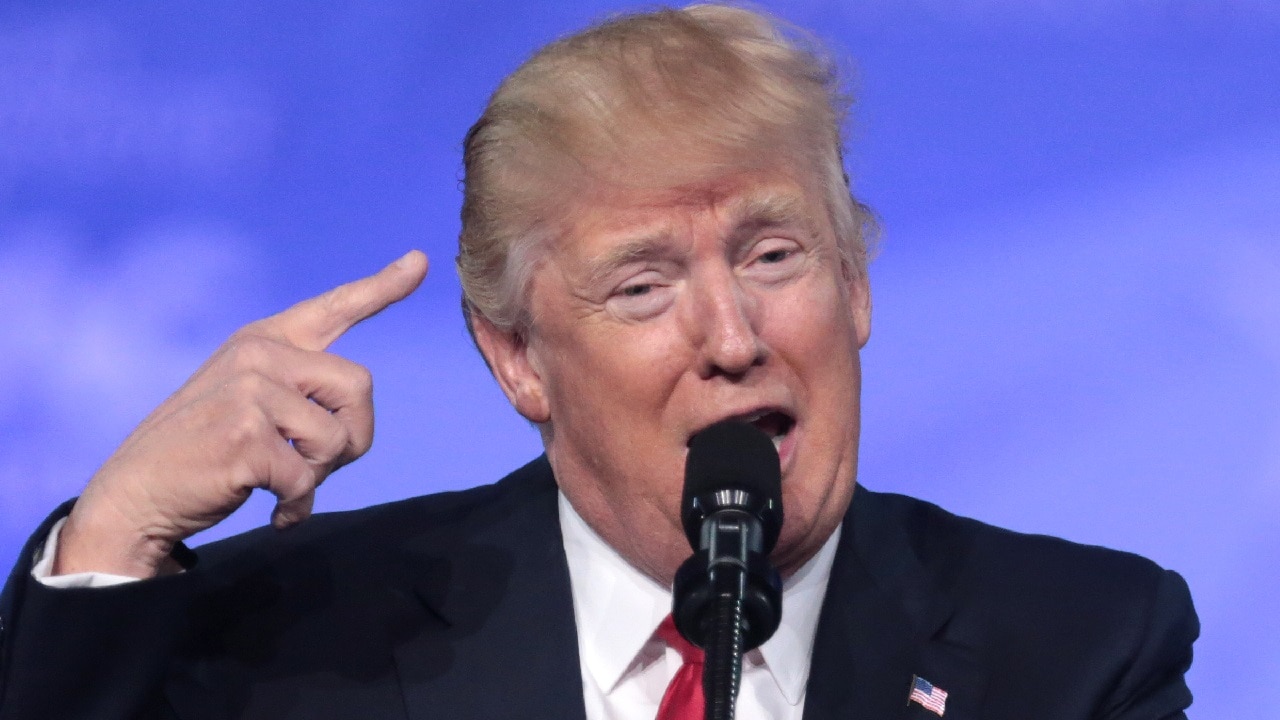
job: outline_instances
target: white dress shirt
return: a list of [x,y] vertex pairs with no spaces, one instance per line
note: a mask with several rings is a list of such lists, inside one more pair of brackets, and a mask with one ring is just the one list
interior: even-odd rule
[[64,517],[56,522],[50,531],[48,539],[37,551],[33,559],[32,576],[46,586],[62,588],[83,588],[104,587],[138,581],[138,578],[99,572],[84,572],[59,575],[51,575],[56,554],[61,531],[68,518]]
[[[630,565],[586,524],[563,495],[559,495],[559,514],[571,582],[587,720],[653,720],[667,686],[683,662],[678,653],[653,636],[659,624],[671,611],[671,592]],[[771,639],[745,656],[736,715],[739,720],[801,720],[817,623],[840,532],[838,527],[816,555],[784,583],[784,612],[781,625]],[[31,576],[49,587],[104,587],[138,580],[130,577],[90,572],[54,576],[50,575],[64,519],[54,525],[44,545],[36,553]]]
[[[683,663],[679,654],[653,635],[659,624],[671,611],[671,589],[663,587],[630,565],[589,527],[561,493],[559,500],[560,521],[571,580],[587,720],[653,720],[668,684]],[[816,555],[784,583],[783,622],[770,640],[745,656],[735,718],[742,720],[801,720],[818,618],[825,593],[840,532],[838,527]]]

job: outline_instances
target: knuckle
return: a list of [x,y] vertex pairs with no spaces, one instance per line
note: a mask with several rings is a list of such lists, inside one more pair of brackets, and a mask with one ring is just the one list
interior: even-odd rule
[[326,462],[332,462],[340,458],[347,452],[352,440],[351,434],[344,424],[337,422],[333,422],[330,428],[329,436],[326,443],[327,455]]
[[227,361],[233,369],[242,370],[256,369],[267,365],[270,357],[269,341],[262,337],[246,332],[242,329],[232,336],[224,346]]
[[305,450],[301,453],[308,461],[311,466],[318,469],[325,469],[338,465],[347,451],[348,445],[348,434],[346,430],[340,423],[330,421],[323,433],[319,433],[308,439],[305,445]]
[[313,468],[309,479],[308,490],[312,491],[321,486],[330,474],[337,469],[337,466],[331,466],[327,465],[325,466]]
[[299,457],[295,456],[286,460],[273,469],[269,482],[269,489],[280,498],[287,500],[303,496],[315,486],[315,469]]
[[353,302],[352,289],[349,285],[342,285],[332,289],[320,296],[320,307],[323,313],[331,317],[344,316],[349,313],[348,306]]
[[269,380],[259,372],[250,370],[237,373],[227,384],[233,396],[244,402],[260,397],[268,390]]
[[348,408],[339,414],[346,433],[346,452],[343,458],[345,462],[349,462],[365,454],[372,447],[374,432],[374,421],[371,403]]
[[288,486],[286,496],[290,499],[294,499],[303,497],[314,489],[317,484],[320,474],[315,467],[304,464],[296,473],[292,474],[292,479]]
[[371,397],[373,389],[373,376],[371,371],[367,367],[357,364],[353,364],[350,383],[354,391],[362,397]]
[[259,408],[252,406],[242,408],[239,412],[230,414],[226,434],[227,441],[231,447],[242,449],[249,448],[261,443],[267,432],[274,432],[274,426],[262,412]]

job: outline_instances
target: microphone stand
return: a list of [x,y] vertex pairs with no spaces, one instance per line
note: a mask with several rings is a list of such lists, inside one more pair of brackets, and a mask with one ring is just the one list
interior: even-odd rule
[[677,628],[687,639],[704,649],[703,688],[705,702],[705,720],[733,720],[740,683],[743,653],[765,642],[777,627],[781,616],[781,583],[778,575],[759,548],[759,524],[750,522],[746,512],[723,513],[703,528],[703,549],[696,552],[677,571],[674,586],[674,617]]
[[706,640],[703,674],[703,686],[705,701],[705,720],[733,720],[740,683],[743,648],[743,611],[741,599],[728,594],[719,594],[715,599],[712,609],[712,620],[709,624]]

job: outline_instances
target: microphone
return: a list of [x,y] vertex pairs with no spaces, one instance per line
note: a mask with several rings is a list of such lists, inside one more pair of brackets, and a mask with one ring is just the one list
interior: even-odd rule
[[695,553],[677,570],[673,588],[673,617],[676,628],[687,640],[705,650],[703,685],[707,720],[731,720],[741,675],[742,654],[762,644],[776,631],[781,618],[781,577],[766,559],[777,541],[783,522],[780,461],[773,443],[765,433],[745,422],[729,420],[717,423],[696,434],[689,443],[681,505],[681,524]]

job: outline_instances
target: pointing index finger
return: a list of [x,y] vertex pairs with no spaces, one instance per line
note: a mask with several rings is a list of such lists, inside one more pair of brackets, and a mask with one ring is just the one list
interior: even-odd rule
[[425,254],[418,250],[412,250],[373,275],[336,287],[318,296],[305,300],[261,322],[267,329],[279,333],[290,343],[302,349],[316,351],[324,350],[350,328],[409,295],[420,285],[426,274],[428,262]]

